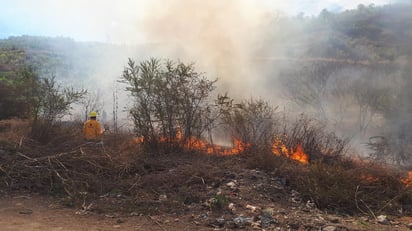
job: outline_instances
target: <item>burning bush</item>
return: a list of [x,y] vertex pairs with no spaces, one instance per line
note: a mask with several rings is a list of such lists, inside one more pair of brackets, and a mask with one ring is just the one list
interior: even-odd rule
[[257,100],[252,99],[243,101],[236,104],[226,96],[219,96],[218,103],[221,108],[221,117],[224,125],[229,132],[231,137],[238,139],[239,141],[252,147],[257,147],[270,146],[273,140],[273,135],[276,122],[275,117],[275,111],[276,109],[269,105],[269,103],[261,99]]
[[[210,111],[207,99],[209,95],[214,88],[215,81],[209,81],[202,74],[195,71],[193,64],[185,64],[181,62],[177,63],[167,60],[163,66],[161,61],[155,58],[141,62],[138,66],[131,58],[123,73],[123,82],[128,85],[127,89],[134,98],[134,105],[130,112],[135,125],[136,133],[140,136],[144,137],[143,143],[145,147],[153,150],[160,146],[164,147],[169,151],[192,137],[200,138],[207,128],[209,121],[206,117]],[[183,142],[176,143],[176,136],[180,130]]]
[[302,114],[297,120],[292,123],[285,121],[282,129],[278,129],[272,148],[273,152],[278,155],[283,155],[292,159],[301,160],[304,162],[308,162],[312,160],[320,160],[329,162],[333,162],[345,153],[349,147],[348,143],[348,139],[338,137],[336,134],[327,130],[326,124],[314,119],[308,117]]
[[315,202],[319,208],[342,213],[354,214],[361,213],[374,217],[383,212],[395,214],[401,211],[411,213],[410,211],[404,210],[412,200],[412,194],[410,190],[402,181],[400,175],[383,166],[358,162],[344,158],[342,158],[334,163],[312,162],[307,168],[296,170],[300,173],[294,173],[294,175],[289,175],[291,180],[291,185],[297,189],[303,195],[304,199]]

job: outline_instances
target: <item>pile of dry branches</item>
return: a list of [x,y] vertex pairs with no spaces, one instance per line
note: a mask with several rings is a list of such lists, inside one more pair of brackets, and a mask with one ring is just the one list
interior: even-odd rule
[[32,140],[26,138],[21,140],[17,147],[13,150],[4,150],[4,152],[0,157],[0,184],[11,189],[23,189],[58,194],[65,193],[74,199],[80,193],[85,192],[98,194],[114,186],[120,164],[115,162],[105,150],[103,144],[89,143],[73,146],[55,153],[57,147],[43,146]]

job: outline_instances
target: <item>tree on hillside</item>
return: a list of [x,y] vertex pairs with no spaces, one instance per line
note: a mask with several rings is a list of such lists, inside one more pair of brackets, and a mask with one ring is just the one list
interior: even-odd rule
[[37,86],[38,77],[36,73],[29,67],[25,66],[17,70],[9,73],[5,77],[0,79],[0,119],[19,118],[30,118],[31,116],[33,95],[34,90]]
[[211,92],[215,89],[214,85],[216,81],[211,81],[205,78],[202,74],[195,71],[193,64],[185,64],[181,62],[174,62],[168,59],[163,63],[158,59],[152,58],[142,62],[138,66],[131,58],[123,71],[122,81],[128,85],[126,89],[132,95],[134,105],[130,110],[137,134],[143,136],[146,145],[154,148],[160,140],[165,140],[166,143],[173,145],[179,133],[181,134],[181,143],[185,143],[185,141],[192,137],[201,137],[207,127],[208,120],[205,119],[210,111],[209,106],[208,98]]

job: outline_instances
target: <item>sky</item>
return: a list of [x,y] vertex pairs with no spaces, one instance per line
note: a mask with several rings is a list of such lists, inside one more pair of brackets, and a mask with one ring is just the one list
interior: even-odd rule
[[[159,9],[167,12],[167,5],[176,0],[72,0],[0,0],[0,38],[23,35],[58,36],[73,38],[77,41],[94,41],[116,43],[143,43],[148,42],[143,33],[147,19],[155,17]],[[276,12],[281,14],[294,16],[303,13],[308,16],[317,15],[323,8],[332,11],[339,11],[356,8],[360,4],[368,5],[373,4],[378,6],[393,2],[397,0],[365,0],[361,1],[345,0],[251,0],[225,0],[226,3],[241,5],[248,11],[264,10],[268,13]],[[188,12],[199,0],[183,1],[181,2],[190,2],[187,7],[180,5],[180,10]]]

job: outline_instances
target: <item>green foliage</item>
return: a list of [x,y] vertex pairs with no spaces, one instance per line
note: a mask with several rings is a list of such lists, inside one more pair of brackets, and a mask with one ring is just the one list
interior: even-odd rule
[[31,68],[27,67],[22,67],[2,80],[0,80],[0,89],[2,89],[0,92],[1,99],[0,104],[0,119],[6,119],[14,117],[21,118],[31,118],[31,109],[33,97],[33,92],[37,85],[37,81],[38,77]]
[[32,102],[32,116],[33,114],[32,136],[41,141],[45,141],[49,138],[51,129],[55,122],[67,114],[72,104],[80,101],[87,92],[84,90],[77,91],[72,88],[66,88],[62,89],[57,83],[54,76],[50,78],[44,78],[39,81],[37,86],[33,89]]
[[185,64],[181,62],[175,62],[168,60],[162,65],[160,60],[152,58],[137,65],[132,59],[129,59],[128,65],[123,72],[122,81],[128,85],[127,89],[134,98],[134,107],[130,110],[135,126],[137,133],[145,137],[145,143],[152,147],[157,146],[156,142],[162,138],[172,144],[179,132],[181,132],[183,142],[191,137],[201,137],[207,126],[207,118],[209,111],[209,105],[207,99],[214,88],[215,81],[211,81],[205,78],[202,74],[195,71],[193,64]]
[[227,200],[225,196],[226,195],[220,194],[215,195],[213,198],[210,199],[210,206],[213,208],[220,209],[225,208],[227,204]]

